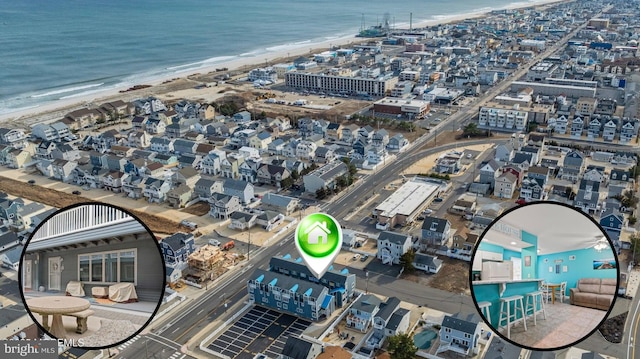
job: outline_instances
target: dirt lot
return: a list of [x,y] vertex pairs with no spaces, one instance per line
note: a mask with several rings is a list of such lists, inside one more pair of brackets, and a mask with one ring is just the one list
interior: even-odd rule
[[463,261],[440,256],[438,258],[443,261],[443,265],[440,271],[436,275],[431,274],[427,275],[420,271],[417,271],[411,274],[403,274],[401,278],[425,285],[454,293],[464,293],[470,296],[469,281],[469,264]]
[[182,212],[185,212],[194,215],[199,216],[203,216],[209,213],[210,207],[208,203],[202,201],[197,203],[186,208],[181,209]]
[[[80,196],[66,193],[52,189],[39,186],[33,186],[27,185],[23,182],[7,178],[3,178],[0,182],[0,191],[19,197],[27,199],[57,208],[60,208],[83,202],[91,202],[93,201],[82,196]],[[155,234],[172,234],[184,229],[177,222],[136,210],[129,210],[149,227]]]

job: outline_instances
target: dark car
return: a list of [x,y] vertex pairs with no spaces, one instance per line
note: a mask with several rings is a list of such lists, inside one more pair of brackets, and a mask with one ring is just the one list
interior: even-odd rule
[[28,181],[28,184],[33,185],[37,182],[36,181],[32,179]]
[[80,191],[76,190],[71,193],[75,195],[79,195],[82,193]]
[[442,202],[443,200],[444,199],[440,197],[436,197],[435,199],[434,197],[434,202]]
[[360,260],[361,262],[365,262],[369,257],[368,255],[363,255],[365,256],[362,256]]

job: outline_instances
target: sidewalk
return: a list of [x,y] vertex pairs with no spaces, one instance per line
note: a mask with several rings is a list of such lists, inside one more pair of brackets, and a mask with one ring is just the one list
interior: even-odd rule
[[626,295],[633,297],[635,296],[639,286],[640,286],[640,269],[635,269],[635,268],[629,273],[629,277],[627,282]]

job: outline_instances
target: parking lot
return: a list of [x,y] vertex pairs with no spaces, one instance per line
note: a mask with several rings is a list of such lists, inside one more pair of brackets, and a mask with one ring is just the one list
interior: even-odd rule
[[255,306],[236,321],[208,346],[208,349],[229,357],[233,359],[252,359],[257,353],[264,353],[270,357],[277,357],[281,352],[289,336],[298,336],[312,323],[296,317],[258,306]]

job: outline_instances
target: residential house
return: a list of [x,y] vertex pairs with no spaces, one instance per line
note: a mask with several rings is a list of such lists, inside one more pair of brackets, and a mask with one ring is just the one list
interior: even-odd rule
[[314,162],[319,163],[326,163],[331,162],[336,159],[336,157],[335,153],[332,148],[321,146],[323,147],[318,147],[315,152],[315,155]]
[[123,178],[122,183],[123,190],[126,194],[128,198],[138,199],[143,197],[144,193],[145,183],[145,179],[138,175],[131,175]]
[[369,144],[372,142],[375,130],[374,129],[374,128],[369,125],[366,125],[358,130],[358,139],[361,139],[365,141],[365,143]]
[[637,125],[638,124],[637,120],[625,120],[622,125],[620,129],[619,136],[619,142],[623,144],[627,144],[631,143],[636,137],[638,132]]
[[385,329],[393,314],[399,308],[401,301],[396,297],[390,297],[384,302],[380,303],[379,309],[373,318],[373,335],[376,343],[381,343],[386,338],[386,334]]
[[144,126],[147,132],[153,135],[164,135],[166,131],[168,125],[166,120],[161,118],[158,115],[153,117],[149,117],[146,121]]
[[620,238],[622,230],[626,226],[624,215],[616,209],[612,208],[607,208],[601,215],[599,223],[603,228],[608,235],[611,240],[618,251],[622,248],[622,244]]
[[215,151],[208,154],[209,155],[204,156],[200,164],[202,174],[207,175],[218,175],[221,171],[221,163],[223,159],[226,159],[226,153],[222,151]]
[[235,229],[243,231],[243,230],[252,228],[256,223],[257,215],[253,213],[250,213],[239,210],[230,214],[230,223],[228,227],[231,229]]
[[196,170],[200,170],[200,163],[202,160],[202,156],[198,155],[188,154],[184,154],[179,156],[177,162],[178,162],[178,166],[180,169],[185,168],[192,168]]
[[278,138],[269,143],[267,147],[267,151],[269,155],[282,155],[283,150],[286,144],[284,140]]
[[164,134],[166,137],[174,139],[179,139],[184,138],[185,135],[190,131],[190,127],[188,125],[180,123],[174,123],[167,125]]
[[174,152],[174,139],[172,139],[161,137],[152,137],[150,141],[150,147],[149,145],[151,151],[163,154],[168,154]]
[[126,146],[118,145],[112,145],[109,151],[108,152],[116,156],[123,157],[128,157],[132,156],[133,152],[134,152],[135,148]]
[[568,153],[567,153],[563,161],[563,168],[567,168],[576,169],[581,171],[583,169],[584,165],[584,155],[580,152],[574,150]]
[[0,144],[8,145],[14,148],[19,149],[23,148],[26,144],[26,139],[27,137],[23,129],[0,128]]
[[497,145],[495,152],[495,156],[494,157],[496,161],[501,162],[507,162],[511,161],[511,160],[515,154],[515,151],[513,146],[509,141],[508,143],[502,144]]
[[377,258],[382,261],[383,264],[399,264],[401,256],[411,250],[412,244],[411,236],[404,234],[388,231],[384,231],[379,234],[377,241]]
[[428,273],[437,274],[442,267],[443,261],[439,259],[435,256],[421,253],[416,253],[414,257],[413,266],[417,269],[422,270]]
[[[249,278],[247,285],[250,302],[255,303],[277,310],[281,312],[298,316],[313,321],[322,320],[331,316],[335,308],[335,298],[329,294],[328,288],[316,283],[301,280],[278,273],[257,268]],[[287,351],[288,355],[294,355]]]
[[327,125],[326,130],[326,137],[327,141],[334,142],[338,142],[342,140],[342,132],[343,126],[339,123],[331,122]]
[[20,239],[15,232],[11,231],[8,232],[0,234],[0,253],[1,253],[14,247],[19,245],[20,243]]
[[282,223],[284,219],[284,215],[280,213],[272,211],[266,210],[268,211],[264,211],[256,217],[256,224],[260,225],[263,229],[269,232],[276,228]]
[[134,116],[132,120],[132,130],[135,132],[141,131],[145,130],[145,124],[147,120],[147,118],[143,116]]
[[238,154],[231,153],[222,158],[221,157],[220,165],[220,169],[223,177],[234,179],[240,178],[239,169],[240,165],[245,161],[244,157]]
[[514,193],[517,186],[517,177],[510,172],[504,172],[497,177],[495,181],[494,194],[497,198],[512,198]]
[[261,207],[267,210],[271,210],[280,213],[282,213],[288,216],[290,215],[298,209],[300,205],[300,201],[296,198],[268,192],[261,198]]
[[614,154],[613,158],[611,161],[612,164],[619,164],[636,165],[637,163],[637,156],[635,153],[631,152],[625,152],[619,151],[615,153]]
[[272,137],[270,133],[266,132],[261,132],[256,135],[250,138],[249,139],[249,146],[256,149],[261,153],[265,153],[268,149],[268,145],[272,142]]
[[239,179],[250,183],[254,183],[258,180],[257,177],[258,167],[262,166],[262,162],[261,158],[248,158],[244,157],[245,161],[240,164],[238,172],[239,172]]
[[454,174],[458,172],[461,168],[461,155],[454,153],[447,153],[437,159],[435,170],[439,173]]
[[184,208],[187,204],[193,197],[193,189],[188,186],[183,184],[179,184],[168,191],[166,195],[166,200],[169,206],[176,208]]
[[76,162],[61,159],[57,159],[52,162],[51,166],[52,170],[52,177],[56,179],[65,183],[71,183],[74,178],[74,170],[77,166]]
[[151,145],[152,136],[145,131],[134,131],[128,134],[128,142],[129,146],[137,148],[144,149],[150,147]]
[[510,165],[504,165],[500,170],[500,174],[498,175],[505,173],[509,173],[513,174],[516,178],[516,184],[519,185],[522,181],[523,180],[525,171],[524,171],[520,168],[518,166]]
[[588,166],[584,173],[582,177],[584,181],[585,180],[592,181],[600,183],[603,183],[606,177],[604,172],[605,168],[600,166]]
[[342,131],[342,142],[344,142],[348,144],[352,144],[353,143],[357,140],[360,127],[354,124],[349,124],[351,125],[343,126]]
[[166,237],[159,242],[166,267],[176,268],[183,270],[187,268],[187,264],[188,256],[195,251],[194,234],[179,232]]
[[24,205],[24,201],[18,198],[13,200],[9,199],[5,197],[6,198],[0,198],[0,222],[5,222],[12,223],[18,220],[19,215],[19,211]]
[[600,202],[600,196],[599,189],[600,185],[598,182],[586,181],[581,181],[579,189],[574,199],[574,206],[584,211],[585,213],[594,214],[598,213],[601,209]]
[[173,143],[174,153],[179,154],[194,154],[198,145],[196,142],[180,138],[176,138]]
[[309,141],[303,140],[298,142],[295,151],[295,157],[299,159],[310,160],[314,158],[317,147],[316,143]]
[[243,123],[250,122],[251,120],[251,113],[247,111],[242,111],[233,115],[232,120],[237,123]]
[[629,171],[623,169],[615,168],[611,170],[609,178],[611,184],[616,183],[626,182],[631,181],[632,177]]
[[389,136],[388,132],[384,129],[380,129],[374,133],[372,140],[372,145],[376,147],[380,147],[384,148],[389,142]]
[[215,146],[211,144],[205,143],[198,143],[194,153],[199,156],[201,157],[205,157],[206,156],[210,153],[215,150]]
[[267,164],[264,164],[258,169],[257,174],[257,179],[259,183],[264,184],[275,186],[278,188],[282,188],[282,181],[290,177],[290,172],[285,167]]
[[550,170],[548,167],[538,166],[534,166],[529,168],[527,173],[527,177],[539,179],[543,181],[543,185],[546,184],[549,179],[549,174]]
[[228,179],[223,182],[223,193],[228,195],[237,197],[243,204],[247,204],[251,202],[254,197],[254,186],[250,183],[240,180]]
[[482,183],[490,184],[491,188],[494,188],[495,184],[495,179],[499,173],[500,165],[498,162],[493,159],[481,165],[480,170],[479,182]]
[[213,193],[209,199],[210,208],[209,215],[215,218],[222,219],[228,219],[232,213],[241,210],[242,206],[238,197],[220,193]]
[[449,220],[426,215],[421,228],[421,240],[420,247],[422,250],[426,250],[427,246],[433,246],[437,247],[442,246],[450,247],[451,233],[451,224]]
[[158,163],[162,164],[163,166],[170,167],[176,166],[178,164],[178,160],[176,155],[164,154],[159,154],[155,156],[154,160]]
[[[309,340],[302,337],[289,336],[285,343],[281,354],[276,358],[281,359],[323,359],[322,356],[326,354],[326,348],[322,345],[314,341]],[[350,359],[351,355],[349,353],[349,358],[340,357],[340,359]]]
[[194,168],[190,167],[184,167],[173,173],[172,180],[176,183],[188,186],[188,187],[193,188],[195,184],[200,178],[200,174]]
[[[19,269],[20,261],[22,254],[23,250],[23,246],[17,246],[8,250],[0,252],[0,263],[3,267],[11,269],[17,272]],[[12,310],[8,308],[4,310]]]
[[195,184],[193,188],[194,188],[194,196],[198,197],[202,200],[207,200],[212,194],[217,192],[222,193],[223,189],[222,188],[222,182],[214,180],[215,179],[205,177],[201,177]]
[[582,136],[582,132],[583,132],[585,121],[580,117],[576,117],[571,121],[570,134],[571,138],[578,139]]
[[106,155],[106,162],[104,167],[112,171],[124,171],[124,168],[127,163],[127,159],[125,158],[112,155],[108,155],[107,157]]
[[409,142],[402,134],[396,134],[389,139],[389,143],[387,145],[387,150],[390,152],[401,152],[408,146]]
[[336,181],[338,177],[348,174],[348,167],[343,161],[334,161],[316,169],[313,171],[303,176],[303,181],[306,193],[316,193],[317,190],[321,188],[335,188]]
[[531,201],[546,200],[546,194],[544,188],[545,182],[541,179],[528,176],[523,180],[520,190],[520,198],[521,198],[528,202]]
[[165,201],[167,192],[171,189],[171,185],[169,181],[152,177],[148,177],[144,182],[145,187],[144,188],[143,195],[147,198],[149,202],[153,202],[160,203]]
[[510,162],[512,165],[516,166],[522,170],[522,171],[526,171],[533,163],[533,155],[530,153],[521,152],[517,152],[514,156]]
[[347,327],[364,332],[368,331],[368,328],[373,324],[373,320],[376,314],[379,312],[382,301],[377,297],[371,294],[364,294],[355,301],[349,309],[349,312],[346,317],[346,323]]
[[480,320],[475,314],[471,314],[465,318],[459,313],[452,316],[445,315],[441,325],[439,334],[440,344],[435,354],[450,351],[467,356],[473,356],[478,354],[479,350],[479,340],[482,332]]
[[108,174],[102,178],[102,188],[108,191],[111,191],[115,193],[120,193],[123,189],[123,180],[127,175],[121,171],[115,170],[108,172]]
[[31,152],[25,149],[19,149],[7,146],[8,151],[4,158],[4,162],[8,168],[18,169],[23,168],[28,164],[32,162],[32,157]]

